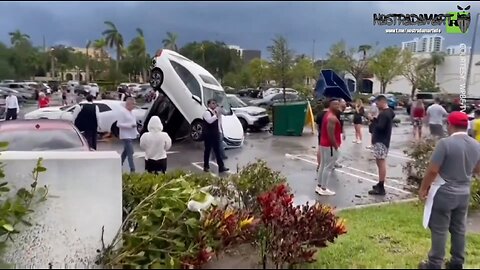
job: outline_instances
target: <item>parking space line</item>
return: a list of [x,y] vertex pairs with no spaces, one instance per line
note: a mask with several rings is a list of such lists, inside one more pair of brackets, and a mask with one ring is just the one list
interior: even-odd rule
[[[203,162],[196,162],[192,163],[195,167],[200,168],[203,172]],[[208,162],[218,168],[218,164],[212,161]],[[234,173],[230,171],[227,171],[223,173],[231,174],[235,174]],[[213,174],[216,176],[218,175]]]
[[[203,167],[197,164],[202,162],[194,162],[190,164],[194,165],[193,166],[201,170],[202,171],[203,171]],[[218,177],[218,175],[217,175],[212,172],[210,172],[211,175],[215,177]]]
[[[356,177],[365,181],[367,181],[376,184],[379,182],[365,177],[349,173],[339,169],[335,169],[335,171],[337,171],[353,177]],[[316,162],[297,156],[286,153],[285,155],[287,158],[296,159],[303,161],[316,166],[317,164]],[[412,194],[412,193],[408,191],[387,185],[384,186],[391,189],[392,189],[405,194]]]
[[[378,175],[370,172],[365,171],[348,166],[339,163],[343,168],[347,168],[351,170],[355,171],[368,175],[375,177],[378,177]],[[406,184],[404,183],[394,179],[388,179],[388,176],[387,178],[388,180],[399,184]],[[311,158],[316,158],[316,157],[309,155],[297,155],[299,156],[303,156]]]

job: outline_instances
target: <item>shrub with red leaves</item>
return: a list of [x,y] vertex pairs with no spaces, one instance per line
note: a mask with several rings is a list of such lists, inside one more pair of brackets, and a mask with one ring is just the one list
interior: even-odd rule
[[[335,216],[331,208],[317,203],[312,206],[307,204],[303,206],[293,206],[293,196],[286,185],[279,185],[270,192],[263,194],[257,198],[262,210],[262,228],[260,236],[262,243],[262,254],[269,256],[271,261],[277,266],[281,268],[286,265],[290,267],[298,264],[314,262],[314,257],[318,248],[326,247],[328,242],[333,243],[338,236],[347,232],[342,220]],[[267,256],[262,256],[266,260]],[[266,263],[264,260],[264,268]]]

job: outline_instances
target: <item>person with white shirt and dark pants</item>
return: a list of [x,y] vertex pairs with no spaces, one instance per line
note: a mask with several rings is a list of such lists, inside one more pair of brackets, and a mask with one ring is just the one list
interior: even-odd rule
[[7,96],[5,100],[6,106],[6,121],[12,120],[16,120],[17,118],[17,114],[19,113],[20,109],[17,97],[15,96],[10,92],[8,96]]
[[77,104],[73,112],[72,118],[75,125],[83,134],[87,140],[89,147],[95,150],[97,149],[97,134],[100,118],[100,114],[98,106],[93,103],[93,95],[88,95],[86,99],[88,102],[81,105]]
[[217,107],[218,112],[219,110],[218,119],[218,123],[220,135],[219,138],[219,143],[220,155],[222,158],[224,160],[228,158],[225,154],[225,150],[223,138],[222,118],[223,112],[223,107]]
[[126,159],[128,159],[129,166],[130,168],[130,172],[135,172],[135,167],[133,157],[134,151],[133,142],[138,136],[138,132],[136,119],[132,111],[135,107],[135,99],[131,97],[127,97],[125,105],[125,109],[122,111],[122,115],[117,123],[117,127],[119,128],[119,139],[123,142],[124,148],[121,157],[122,166]]
[[436,97],[435,101],[436,102],[427,108],[426,114],[428,121],[430,132],[431,135],[439,138],[443,138],[445,133],[443,127],[444,120],[448,115],[447,111],[440,105],[440,99]]
[[203,114],[204,124],[204,128],[203,137],[205,146],[204,153],[204,171],[208,173],[210,168],[209,163],[210,156],[212,149],[215,155],[220,173],[228,171],[229,169],[225,167],[221,154],[220,147],[220,135],[219,120],[219,116],[221,112],[217,107],[217,103],[215,99],[208,99],[207,104],[208,110]]

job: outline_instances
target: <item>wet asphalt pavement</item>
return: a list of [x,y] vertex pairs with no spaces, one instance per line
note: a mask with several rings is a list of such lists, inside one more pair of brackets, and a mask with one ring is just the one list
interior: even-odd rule
[[[402,111],[396,111],[397,116],[402,122],[398,127],[394,127],[388,159],[386,190],[387,196],[371,196],[367,193],[378,180],[377,169],[371,151],[365,148],[369,145],[370,137],[367,126],[363,127],[363,144],[353,144],[354,130],[352,125],[346,123],[345,130],[347,138],[341,145],[339,163],[344,167],[336,169],[328,187],[336,192],[335,196],[320,196],[315,193],[316,180],[317,174],[316,169],[317,165],[316,160],[317,137],[312,133],[310,128],[305,128],[304,135],[300,137],[273,136],[270,132],[246,133],[244,145],[242,148],[225,150],[228,158],[225,162],[231,173],[235,173],[240,168],[257,159],[264,159],[272,169],[279,171],[287,177],[288,183],[295,193],[295,202],[300,204],[317,200],[341,208],[366,204],[406,199],[414,196],[407,189],[406,177],[402,171],[403,166],[409,159],[403,152],[407,147],[412,138],[411,127],[408,123],[408,116]],[[179,168],[196,172],[202,172],[203,164],[203,143],[186,141],[173,144],[168,157],[168,170]],[[115,151],[122,153],[122,143],[115,139],[98,141],[98,151]],[[144,167],[143,152],[136,141],[135,146],[135,163],[137,173],[143,171]],[[22,108],[19,118],[25,113],[35,109],[35,105]],[[211,162],[211,172],[217,174],[218,168],[215,162]],[[129,172],[128,163],[126,161],[123,167],[124,172]]]
[[[230,149],[226,151],[228,158],[225,162],[231,173],[235,173],[237,169],[257,159],[264,159],[272,169],[279,171],[286,177],[295,194],[295,202],[299,204],[316,200],[341,208],[366,204],[406,199],[414,196],[409,191],[405,190],[407,186],[406,179],[402,170],[403,164],[410,159],[403,153],[411,139],[411,126],[406,123],[394,128],[391,141],[391,147],[387,161],[388,165],[387,171],[386,196],[371,196],[367,193],[378,180],[376,167],[371,150],[365,149],[370,139],[367,127],[363,128],[364,140],[362,144],[353,144],[354,134],[353,126],[345,125],[347,139],[342,145],[339,162],[343,167],[335,170],[333,177],[329,182],[330,189],[334,190],[337,194],[329,197],[317,195],[314,190],[316,185],[316,154],[317,138],[307,127],[302,137],[292,137],[274,136],[268,132],[252,133],[246,133],[244,147],[237,149]],[[179,168],[201,173],[203,166],[203,143],[187,141],[174,144],[168,156],[168,170]],[[112,150],[121,152],[122,146],[118,140],[113,139],[99,142],[98,151]],[[135,164],[137,172],[143,171],[144,166],[143,151],[139,148],[138,141],[135,145]],[[211,173],[218,174],[218,168],[215,162],[210,162]],[[128,163],[126,161],[123,167],[125,172],[129,172]],[[407,119],[407,115],[399,115],[403,123]]]

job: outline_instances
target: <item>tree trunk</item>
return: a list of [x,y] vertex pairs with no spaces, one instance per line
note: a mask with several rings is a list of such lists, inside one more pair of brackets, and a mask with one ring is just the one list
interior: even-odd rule
[[356,87],[357,93],[361,93],[363,90],[363,77],[361,75],[357,75],[359,76],[355,77],[356,83]]
[[433,76],[434,84],[436,87],[437,77],[437,69],[436,65],[433,65]]
[[412,85],[411,94],[412,100],[414,98],[416,87],[413,83]]
[[117,81],[119,73],[119,63],[120,59],[121,49],[118,45],[117,48],[117,54],[116,59],[117,57],[116,64],[116,70],[114,78],[114,84],[117,85]]
[[386,82],[382,82],[381,85],[381,89],[380,90],[381,94],[385,94],[386,90],[387,84]]

